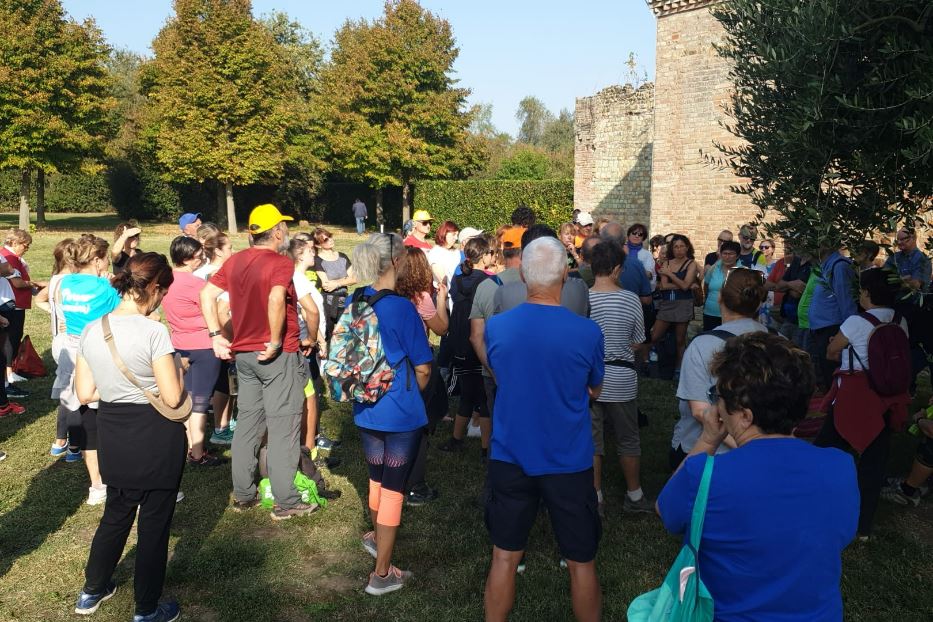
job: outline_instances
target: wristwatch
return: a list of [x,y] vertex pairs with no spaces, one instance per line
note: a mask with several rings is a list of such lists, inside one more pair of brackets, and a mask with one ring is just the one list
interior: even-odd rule
[[210,331],[209,333],[209,337],[211,338],[222,335],[222,331],[221,330],[218,330],[214,331]]

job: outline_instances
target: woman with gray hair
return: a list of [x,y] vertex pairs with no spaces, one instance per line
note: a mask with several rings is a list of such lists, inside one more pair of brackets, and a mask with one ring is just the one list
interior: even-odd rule
[[424,426],[428,423],[421,392],[429,381],[433,356],[421,319],[411,301],[395,293],[397,269],[405,248],[400,237],[394,234],[377,233],[353,250],[353,262],[360,280],[371,284],[357,289],[347,302],[349,307],[365,301],[375,312],[383,350],[387,361],[397,372],[387,391],[374,403],[353,402],[354,421],[359,429],[369,472],[369,506],[374,529],[362,536],[362,546],[376,561],[365,591],[372,595],[380,595],[401,589],[412,576],[412,572],[401,570],[390,564],[400,520],[406,481],[420,444]]

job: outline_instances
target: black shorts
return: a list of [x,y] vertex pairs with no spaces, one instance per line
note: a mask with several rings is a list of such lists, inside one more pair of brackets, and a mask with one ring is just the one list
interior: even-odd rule
[[80,449],[93,450],[97,450],[99,445],[98,436],[97,413],[97,409],[92,408],[85,406],[81,406],[80,410],[81,416],[82,426],[85,436],[83,445]]
[[229,395],[229,375],[230,365],[229,361],[221,360],[219,372],[213,388],[214,393],[221,393],[225,395]]
[[562,557],[572,562],[587,563],[595,558],[601,534],[601,522],[598,515],[592,468],[575,473],[529,476],[517,465],[492,459],[488,465],[485,517],[486,527],[495,546],[506,551],[522,551],[526,549],[528,536],[537,516],[540,502],[544,501]]

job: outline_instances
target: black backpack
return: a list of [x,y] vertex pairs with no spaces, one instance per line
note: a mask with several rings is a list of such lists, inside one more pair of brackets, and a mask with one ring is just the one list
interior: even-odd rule
[[455,287],[451,287],[453,305],[449,319],[448,338],[453,358],[454,366],[461,368],[472,368],[480,366],[480,362],[469,339],[470,335],[470,315],[476,290],[480,283],[491,277],[481,270],[474,269],[467,275],[461,274],[454,276]]

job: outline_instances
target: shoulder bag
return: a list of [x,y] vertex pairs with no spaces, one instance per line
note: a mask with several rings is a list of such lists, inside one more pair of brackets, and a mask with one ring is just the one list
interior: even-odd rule
[[103,315],[102,322],[103,335],[111,354],[113,362],[129,382],[140,389],[151,405],[164,417],[172,421],[182,423],[188,419],[192,411],[192,399],[186,390],[182,389],[182,399],[179,405],[175,407],[171,407],[165,404],[160,395],[144,388],[135,376],[126,366],[117,351],[114,341],[108,315]]
[[630,604],[627,614],[629,622],[712,622],[714,618],[714,604],[711,596],[701,579],[698,558],[710,484],[714,462],[714,456],[707,456],[706,463],[696,497],[691,521],[689,541],[682,548],[660,587],[652,591],[639,596]]

